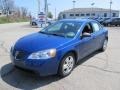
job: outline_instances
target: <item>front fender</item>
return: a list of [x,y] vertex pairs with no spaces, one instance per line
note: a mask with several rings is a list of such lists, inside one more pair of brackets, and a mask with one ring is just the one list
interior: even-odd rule
[[[78,50],[77,46],[76,43],[72,44],[65,46],[65,47],[58,50],[59,54],[58,56],[60,61],[61,59],[62,61],[62,59],[66,54],[70,52],[74,52],[76,55],[76,56],[78,56],[79,48]],[[76,58],[77,59],[79,58],[76,57]]]

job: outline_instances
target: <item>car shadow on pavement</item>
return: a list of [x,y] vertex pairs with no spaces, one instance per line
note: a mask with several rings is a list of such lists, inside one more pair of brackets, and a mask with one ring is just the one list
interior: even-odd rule
[[[2,67],[0,72],[2,80],[4,81],[8,84],[16,88],[26,90],[26,89],[29,90],[36,89],[50,84],[51,83],[55,82],[61,79],[61,78],[56,75],[53,76],[41,77],[30,71],[27,71],[16,68],[10,63]],[[80,61],[76,66],[75,68],[91,58],[92,57],[101,52],[95,52],[90,55],[81,60]]]
[[1,72],[0,70],[2,80],[4,81],[8,84],[16,88],[26,90],[31,90],[35,89],[48,85],[53,82],[60,80],[61,78],[56,75],[54,76],[41,77],[34,73],[30,71],[21,70],[17,68],[16,68],[10,63],[6,65],[1,68]]
[[94,56],[100,53],[103,53],[101,51],[98,51],[94,52],[86,57],[80,60],[79,61],[76,66],[76,67],[82,64],[86,61],[93,57]]

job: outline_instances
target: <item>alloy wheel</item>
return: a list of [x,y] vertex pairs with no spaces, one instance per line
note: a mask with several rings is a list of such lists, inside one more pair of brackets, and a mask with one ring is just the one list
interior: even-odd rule
[[63,74],[65,75],[69,74],[72,70],[74,66],[75,61],[73,56],[69,56],[65,58],[67,59],[64,60],[62,71],[63,69]]
[[107,38],[104,42],[103,46],[103,50],[106,50],[108,42]]

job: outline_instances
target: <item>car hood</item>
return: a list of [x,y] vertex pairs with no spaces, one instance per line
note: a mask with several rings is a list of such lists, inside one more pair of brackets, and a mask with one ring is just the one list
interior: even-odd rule
[[26,36],[22,38],[17,41],[14,47],[16,50],[26,51],[31,53],[32,52],[36,52],[42,50],[51,49],[52,48],[56,48],[56,49],[60,47],[61,46],[62,46],[66,43],[72,39],[58,36],[56,36],[43,34],[39,33],[34,33],[36,34],[33,34]]

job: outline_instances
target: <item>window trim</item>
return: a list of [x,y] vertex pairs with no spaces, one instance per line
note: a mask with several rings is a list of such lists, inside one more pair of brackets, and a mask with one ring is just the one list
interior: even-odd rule
[[88,23],[93,31],[91,34],[91,36],[94,32],[92,25],[92,24],[93,23],[89,22],[85,24],[80,33],[80,38],[82,35],[83,31],[87,24],[88,26]]

